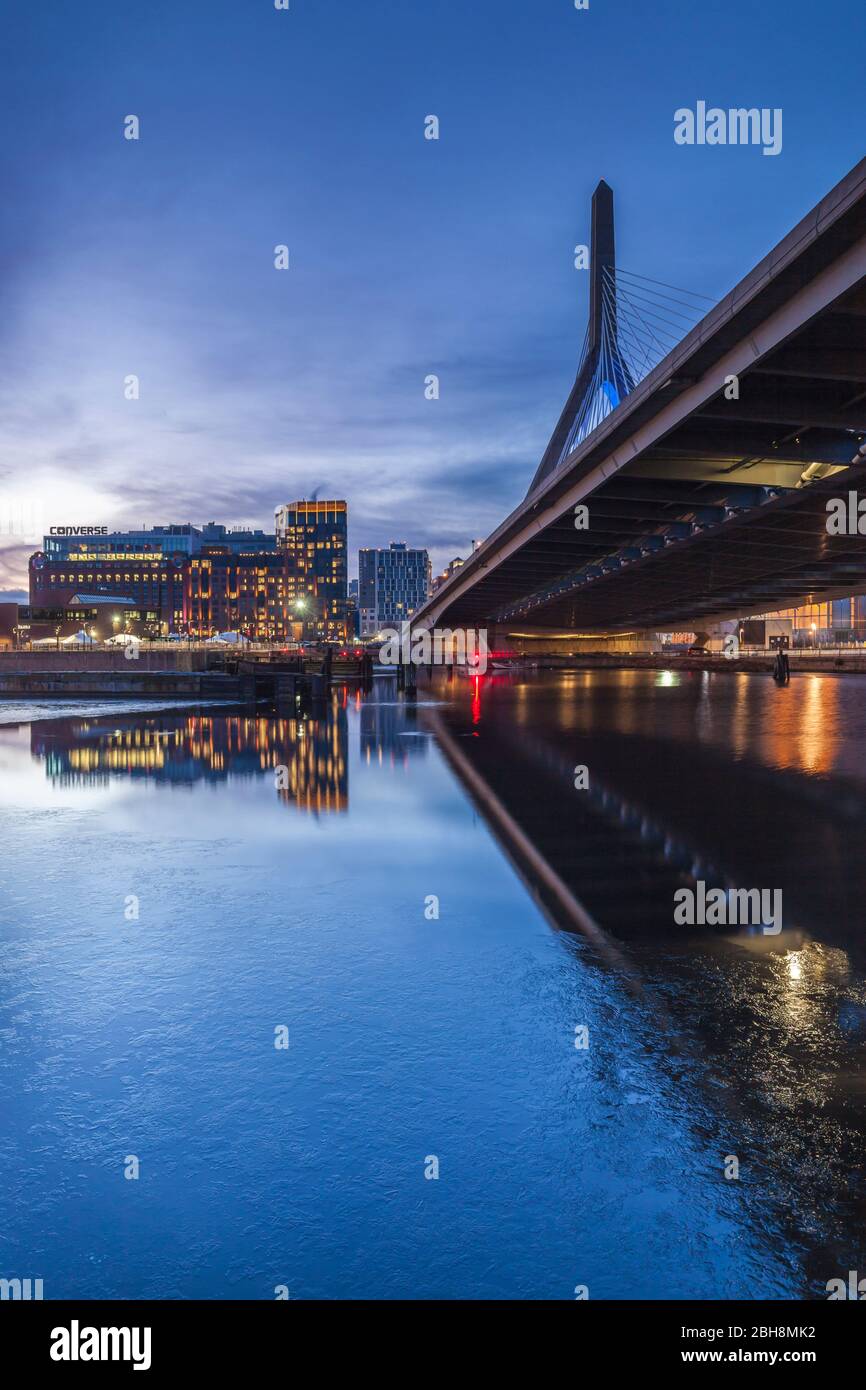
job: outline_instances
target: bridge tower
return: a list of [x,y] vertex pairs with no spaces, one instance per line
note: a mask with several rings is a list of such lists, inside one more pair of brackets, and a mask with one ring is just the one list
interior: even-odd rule
[[590,297],[587,337],[574,385],[527,494],[531,494],[557,467],[574,443],[575,428],[585,422],[592,427],[633,389],[634,383],[631,372],[619,346],[617,321],[615,235],[613,191],[603,178],[593,193],[591,213]]

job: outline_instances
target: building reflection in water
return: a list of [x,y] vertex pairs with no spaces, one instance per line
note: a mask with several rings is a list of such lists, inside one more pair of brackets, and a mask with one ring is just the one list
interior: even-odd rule
[[[756,675],[684,674],[667,683],[655,672],[599,672],[482,683],[483,720],[477,721],[478,690],[465,691],[461,703],[427,716],[444,753],[485,811],[488,823],[555,926],[585,934],[599,961],[642,983],[637,1024],[651,1038],[653,1057],[688,1098],[692,1126],[711,1137],[713,1151],[748,1153],[748,1179],[762,1188],[764,1207],[754,1221],[761,1238],[790,1253],[808,1231],[797,1277],[819,1297],[828,1276],[854,1266],[866,1241],[866,1185],[860,1160],[866,1116],[866,942],[861,931],[866,865],[853,850],[866,812],[866,767],[861,688],[838,677],[804,676],[782,689]],[[698,880],[724,887],[770,887],[784,892],[784,930],[769,936],[758,927],[676,927],[673,917],[673,892]],[[600,932],[602,945],[568,906],[572,899]],[[574,770],[580,764],[589,768],[589,788],[575,791]]]
[[344,701],[336,697],[312,717],[282,717],[276,714],[188,713],[133,714],[43,721],[31,726],[31,752],[45,763],[47,776],[59,786],[108,781],[113,777],[149,778],[182,786],[240,778],[272,777],[276,794],[286,804],[317,815],[348,810],[348,719]]
[[360,722],[360,746],[362,759],[368,765],[375,763],[392,767],[408,767],[410,759],[418,759],[426,756],[428,749],[428,733],[418,728],[417,709],[412,702],[398,699],[394,681],[377,683],[373,698],[358,699]]

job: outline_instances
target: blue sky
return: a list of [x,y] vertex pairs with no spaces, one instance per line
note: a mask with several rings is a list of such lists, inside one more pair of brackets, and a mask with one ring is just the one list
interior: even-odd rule
[[[524,494],[572,382],[586,321],[587,275],[573,269],[573,245],[588,240],[589,197],[600,176],[616,190],[619,261],[632,271],[720,297],[862,156],[862,0],[658,0],[591,0],[588,12],[565,0],[298,0],[284,13],[269,0],[5,1],[3,8],[0,245],[0,480],[6,513],[41,515],[44,524],[148,524],[185,520],[272,525],[275,505],[316,491],[349,499],[351,548],[398,539],[430,546],[437,567],[492,529]],[[673,142],[674,110],[704,100],[711,105],[783,108],[784,150],[773,159],[753,147],[680,147]],[[33,539],[0,526],[0,592],[22,587]],[[274,245],[290,246],[291,270],[273,269]],[[140,141],[123,139],[125,115],[141,118]],[[424,378],[440,375],[441,399],[425,401]],[[441,140],[424,140],[424,118],[439,116]],[[141,399],[124,400],[123,379],[137,374]]]

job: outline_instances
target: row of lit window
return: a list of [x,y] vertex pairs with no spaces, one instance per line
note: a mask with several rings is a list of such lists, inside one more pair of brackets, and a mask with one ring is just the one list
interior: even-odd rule
[[139,573],[123,575],[111,572],[104,574],[98,572],[94,574],[72,573],[49,574],[46,581],[53,586],[65,583],[123,582],[148,583],[167,582],[167,575],[157,573],[140,575]]

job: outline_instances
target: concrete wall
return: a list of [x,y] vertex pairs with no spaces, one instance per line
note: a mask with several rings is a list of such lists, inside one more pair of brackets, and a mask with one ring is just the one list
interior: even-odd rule
[[34,651],[0,652],[0,676],[14,672],[50,672],[57,673],[65,671],[115,672],[206,671],[211,662],[221,659],[206,651],[182,649],[172,650],[168,649],[140,650],[138,660],[127,660],[123,650],[53,650],[49,648],[41,648]]
[[229,676],[218,673],[78,670],[48,671],[7,671],[0,662],[0,696],[8,698],[29,698],[39,696],[66,698],[101,698],[112,697],[135,698],[169,698],[251,700],[255,699],[255,679],[251,676]]

